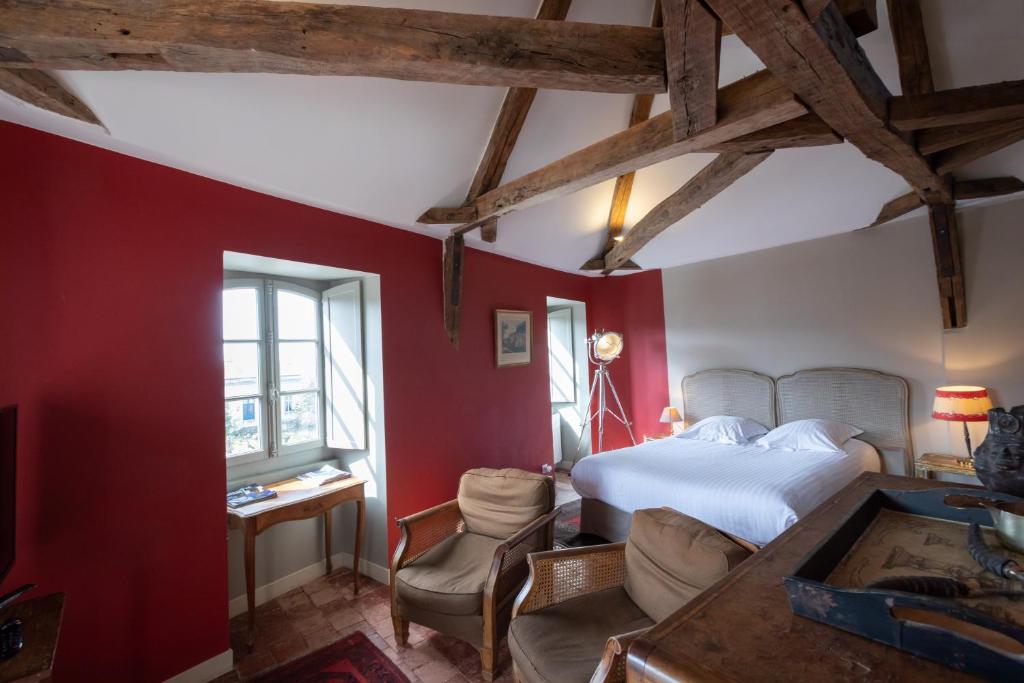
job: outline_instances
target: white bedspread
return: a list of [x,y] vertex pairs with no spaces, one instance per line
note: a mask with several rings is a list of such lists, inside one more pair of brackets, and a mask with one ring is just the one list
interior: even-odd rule
[[597,499],[626,512],[644,508],[668,506],[717,528],[758,545],[766,544],[865,471],[880,471],[879,455],[869,444],[855,439],[848,440],[845,453],[790,451],[758,448],[754,445],[730,445],[674,438],[665,438],[633,447],[584,457],[572,470],[572,485],[582,496]]

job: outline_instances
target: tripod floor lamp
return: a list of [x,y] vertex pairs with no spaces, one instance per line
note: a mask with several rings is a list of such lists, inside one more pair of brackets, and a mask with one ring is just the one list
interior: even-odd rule
[[[603,331],[596,331],[587,339],[588,359],[596,368],[591,386],[588,407],[588,413],[582,424],[577,450],[578,459],[584,437],[590,424],[596,419],[598,424],[598,445],[596,452],[602,451],[606,415],[613,417],[625,426],[632,443],[636,445],[630,422],[627,418],[608,370],[608,365],[622,354],[624,346],[623,335],[617,332]],[[614,407],[609,405],[608,397],[609,392],[614,403]],[[595,393],[598,400],[595,406]],[[593,406],[595,412],[589,412]]]

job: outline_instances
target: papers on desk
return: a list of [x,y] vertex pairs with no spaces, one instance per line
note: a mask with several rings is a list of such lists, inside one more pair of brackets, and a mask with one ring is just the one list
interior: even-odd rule
[[350,473],[346,471],[338,469],[328,464],[326,464],[316,470],[298,475],[296,478],[301,481],[309,482],[321,486],[351,477]]
[[250,484],[227,494],[227,504],[229,508],[236,509],[248,505],[277,497],[277,492],[256,484]]

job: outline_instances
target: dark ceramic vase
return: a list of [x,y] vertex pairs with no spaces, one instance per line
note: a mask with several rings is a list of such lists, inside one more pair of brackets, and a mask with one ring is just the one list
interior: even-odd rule
[[989,431],[984,441],[974,452],[974,464],[978,477],[988,489],[1024,498],[1024,405],[1012,408],[1009,412],[1001,408],[995,408],[989,411]]

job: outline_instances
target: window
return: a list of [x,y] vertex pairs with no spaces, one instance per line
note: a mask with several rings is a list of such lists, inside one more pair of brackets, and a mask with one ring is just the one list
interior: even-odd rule
[[576,383],[573,335],[573,320],[571,307],[553,309],[548,311],[549,378],[551,403],[576,403]]
[[[325,445],[324,349],[321,316],[321,293],[286,282],[274,280],[228,280],[223,291],[223,332],[226,456],[231,464],[249,462]],[[360,310],[357,302],[349,326],[361,332]],[[362,372],[361,354],[357,368]]]

